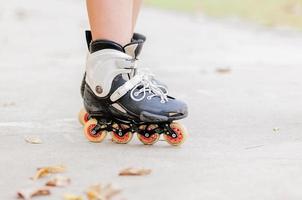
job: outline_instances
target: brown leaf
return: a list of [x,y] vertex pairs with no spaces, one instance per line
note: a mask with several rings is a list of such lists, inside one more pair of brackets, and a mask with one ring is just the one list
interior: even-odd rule
[[71,181],[70,178],[62,176],[57,176],[51,179],[47,182],[46,181],[46,186],[59,187],[64,187],[69,185]]
[[39,138],[35,136],[27,136],[26,138],[25,136],[25,140],[27,143],[34,144],[41,144],[42,142],[43,141]]
[[57,165],[59,166],[50,166],[39,168],[38,167],[37,172],[34,177],[31,178],[34,180],[36,180],[40,178],[44,177],[50,174],[59,173],[65,172],[66,170],[67,169],[63,166],[61,165]]
[[88,200],[111,200],[113,197],[121,192],[121,190],[113,188],[111,184],[108,184],[103,187],[99,184],[98,185],[94,185],[89,187],[86,192],[86,193]]
[[17,105],[13,102],[8,102],[10,103],[5,103],[1,105],[4,107],[8,107]]
[[90,186],[87,190],[86,193],[88,200],[95,200],[99,199],[101,191],[101,186],[99,185],[92,185],[94,186]]
[[83,200],[83,197],[78,195],[69,194],[65,194],[64,196],[64,200]]
[[148,175],[153,171],[150,169],[143,169],[145,168],[139,169],[131,168],[128,168],[124,169],[119,172],[119,176],[141,176]]
[[35,176],[31,178],[34,180],[36,180],[43,177],[48,175],[49,173],[49,171],[47,169],[43,168],[44,169],[39,169],[35,175]]
[[40,188],[32,188],[20,190],[21,191],[17,192],[18,197],[23,199],[26,200],[30,200],[32,197],[46,195],[50,195],[50,191],[47,187],[44,187]]
[[222,74],[226,74],[231,72],[231,69],[229,68],[218,68],[217,67],[216,72]]

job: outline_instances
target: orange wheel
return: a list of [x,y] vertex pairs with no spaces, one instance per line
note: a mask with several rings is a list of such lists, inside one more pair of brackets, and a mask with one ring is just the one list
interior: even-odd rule
[[107,132],[106,130],[100,131],[95,134],[92,133],[94,132],[92,132],[94,128],[95,128],[98,123],[96,119],[90,119],[86,124],[85,122],[84,129],[84,134],[89,141],[92,142],[98,143],[103,141],[107,134]]
[[185,127],[180,124],[176,122],[174,122],[170,124],[170,128],[173,130],[177,137],[175,138],[169,135],[165,134],[164,135],[164,139],[170,144],[174,146],[178,146],[182,144],[185,141],[187,133],[185,129]]
[[[144,144],[147,145],[152,145],[158,141],[160,137],[160,134],[156,133],[155,133],[150,136],[145,136],[141,134],[137,134],[138,139]],[[148,129],[146,125],[142,125],[138,128],[145,131],[146,127],[148,132],[149,131],[150,131],[158,127],[156,126],[158,125],[152,125],[154,124],[150,125],[149,124]]]
[[82,108],[79,113],[78,116],[79,122],[83,125],[88,122],[89,118],[89,114],[87,112],[84,108]]
[[[120,144],[126,144],[130,142],[133,136],[133,133],[130,131],[123,135],[124,136],[119,135],[119,133],[120,132],[112,130],[114,131],[111,132],[112,140],[112,141],[117,143]],[[124,124],[119,125],[116,123],[111,126],[117,130],[124,130],[130,127],[128,125],[124,125]]]

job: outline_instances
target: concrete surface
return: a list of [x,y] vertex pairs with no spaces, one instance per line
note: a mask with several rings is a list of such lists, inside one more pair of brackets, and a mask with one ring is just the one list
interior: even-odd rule
[[[220,21],[197,15],[189,15],[144,8],[137,29],[149,37],[142,56],[143,63],[151,68],[159,78],[170,86],[171,93],[187,101],[190,108],[190,116],[183,121],[190,133],[190,139],[180,148],[174,148],[161,141],[153,146],[144,146],[135,138],[129,145],[119,145],[111,143],[109,136],[103,144],[94,144],[87,142],[82,133],[82,128],[77,121],[77,114],[81,106],[79,87],[82,76],[86,50],[83,31],[88,27],[86,17],[84,1],[74,0],[39,1],[35,0],[19,1],[15,0],[7,1],[2,0],[0,10],[0,184],[0,199],[15,199],[15,194],[18,189],[44,183],[46,179],[34,183],[29,179],[38,167],[46,165],[65,164],[68,168],[66,175],[72,179],[71,187],[63,189],[54,189],[51,196],[36,199],[61,199],[63,194],[67,192],[82,194],[86,187],[95,183],[112,183],[123,189],[122,198],[134,200],[145,199],[161,200],[166,199],[241,199],[266,199],[278,200],[302,198],[302,78],[302,33],[286,30],[273,30],[232,20]],[[149,177],[118,177],[117,174],[120,169],[130,166],[151,168],[153,172]],[[24,141],[25,136],[38,136],[43,140],[43,144],[37,145],[29,144]],[[216,69],[230,69],[229,73],[217,73]]]

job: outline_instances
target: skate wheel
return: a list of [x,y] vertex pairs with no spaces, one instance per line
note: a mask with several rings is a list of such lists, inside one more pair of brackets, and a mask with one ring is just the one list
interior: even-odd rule
[[79,113],[78,116],[79,122],[83,125],[88,122],[89,118],[89,114],[87,112],[84,108],[82,108]]
[[92,133],[94,132],[92,132],[95,127],[98,123],[96,119],[90,119],[86,124],[85,122],[84,129],[84,134],[87,139],[91,142],[99,143],[99,142],[103,141],[107,134],[107,131],[103,130],[104,131],[100,131],[95,134]]
[[[112,131],[111,134],[113,143],[114,142],[120,144],[126,144],[130,142],[133,136],[133,133],[130,131],[125,134],[122,136],[121,137],[117,131]],[[117,130],[124,130],[126,129],[130,127],[127,125],[122,125],[124,124],[119,125],[115,123],[111,126],[113,127]]]
[[170,124],[170,128],[173,130],[177,137],[175,138],[172,137],[172,136],[165,134],[163,135],[165,140],[170,144],[174,146],[178,146],[180,145],[185,141],[186,137],[186,131],[183,125],[180,124],[176,122],[174,122]]
[[[158,141],[160,137],[160,134],[156,133],[152,134],[151,136],[147,137],[142,134],[137,133],[137,136],[138,138],[143,144],[148,145],[152,145]],[[156,125],[149,125],[147,129],[148,130],[144,130],[146,129],[146,125],[142,125],[138,128],[145,131],[149,131],[157,127]]]

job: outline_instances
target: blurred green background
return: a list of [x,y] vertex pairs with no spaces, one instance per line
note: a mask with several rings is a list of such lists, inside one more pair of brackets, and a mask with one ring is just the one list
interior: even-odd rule
[[297,28],[302,30],[302,0],[145,0],[147,5],[155,6],[166,9],[172,9],[182,11],[200,13],[216,17],[239,17],[269,26],[288,26]]

